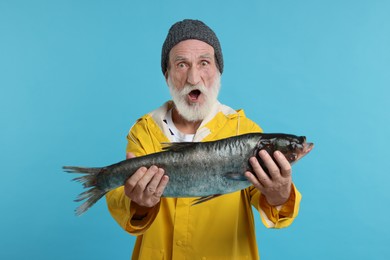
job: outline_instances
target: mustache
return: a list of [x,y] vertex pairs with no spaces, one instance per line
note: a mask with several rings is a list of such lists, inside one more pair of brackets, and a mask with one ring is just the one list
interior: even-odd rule
[[[177,88],[173,83],[169,76],[167,81],[172,98],[177,110],[182,117],[188,121],[199,121],[205,119],[210,112],[213,106],[218,102],[217,99],[220,87],[220,75],[218,75],[214,82],[211,86],[207,87],[201,82],[196,85],[186,83],[182,88]],[[188,95],[202,95],[203,99],[203,103],[191,103],[188,99]]]
[[178,91],[179,95],[182,96],[186,96],[191,92],[195,90],[199,90],[202,94],[208,96],[208,92],[209,92],[207,88],[202,84],[195,85],[185,84],[182,89]]

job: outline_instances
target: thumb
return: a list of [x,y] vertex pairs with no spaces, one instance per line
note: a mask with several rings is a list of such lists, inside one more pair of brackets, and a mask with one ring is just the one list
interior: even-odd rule
[[127,152],[126,155],[126,159],[129,159],[137,157],[131,152]]

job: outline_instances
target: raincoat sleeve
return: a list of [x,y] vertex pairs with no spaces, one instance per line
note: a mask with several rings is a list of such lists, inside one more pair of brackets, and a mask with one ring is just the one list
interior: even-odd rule
[[[298,214],[301,195],[293,183],[291,195],[288,200],[284,205],[276,207],[269,205],[264,195],[258,190],[253,186],[247,188],[249,195],[251,203],[259,212],[263,223],[267,228],[281,228],[289,226],[293,221]],[[255,123],[246,117],[241,110],[239,113],[242,113],[240,134],[252,132],[263,132],[263,130]]]
[[[112,216],[122,228],[131,234],[136,235],[143,234],[153,222],[159,211],[160,203],[153,207],[152,207],[145,217],[141,219],[135,219],[133,218],[137,210],[137,204],[131,202],[131,200],[125,195],[123,186],[122,186],[107,193],[106,200],[109,211]],[[128,152],[132,152],[136,156],[140,156],[148,154],[147,149],[141,144],[151,142],[151,137],[143,130],[142,122],[138,122],[138,124],[134,125],[130,131],[127,137],[128,142],[126,150]]]
[[261,194],[256,188],[252,186],[248,188],[250,192],[251,200],[251,204],[259,211],[263,224],[268,228],[283,228],[289,226],[293,221],[297,215],[299,210],[299,206],[301,198],[301,194],[299,192],[296,188],[294,184],[292,184],[292,190],[289,198],[287,202],[280,206],[273,206],[269,205],[264,195]]

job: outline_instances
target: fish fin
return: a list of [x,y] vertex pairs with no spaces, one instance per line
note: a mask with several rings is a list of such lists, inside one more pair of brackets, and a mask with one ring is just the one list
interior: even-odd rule
[[162,150],[165,151],[175,151],[173,152],[182,151],[180,150],[184,149],[195,146],[198,143],[196,142],[175,142],[171,143],[162,143]]
[[201,197],[197,199],[195,199],[191,205],[192,206],[208,201],[217,197],[221,196],[223,194],[215,194],[213,195]]
[[103,190],[102,190],[97,187],[97,177],[99,173],[106,171],[106,168],[88,168],[69,166],[64,166],[63,168],[65,172],[72,173],[80,173],[85,175],[80,177],[74,178],[73,181],[81,182],[85,188],[93,187],[92,188],[80,194],[75,201],[77,202],[85,200],[87,200],[75,210],[75,214],[78,216],[82,215],[85,212],[92,206],[102,197],[108,192]]
[[96,174],[100,172],[102,168],[89,168],[73,166],[65,166],[61,167],[63,168],[65,172],[72,173],[90,174]]
[[104,191],[103,191],[96,187],[93,188],[85,192],[81,193],[75,201],[78,202],[87,199],[84,203],[79,206],[75,211],[75,214],[78,216],[82,215],[84,213],[100,199],[108,192]]
[[225,177],[231,180],[240,181],[245,181],[249,180],[241,173],[235,172],[229,172],[224,174]]

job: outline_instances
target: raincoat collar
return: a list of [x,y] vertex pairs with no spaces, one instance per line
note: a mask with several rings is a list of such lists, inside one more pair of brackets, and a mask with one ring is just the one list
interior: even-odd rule
[[[227,106],[217,102],[211,110],[209,114],[202,122],[200,126],[195,134],[194,141],[196,142],[203,141],[207,139],[212,139],[213,135],[212,133],[217,131],[225,125],[227,121],[231,119],[236,117],[245,116],[242,110],[237,111]],[[157,109],[147,114],[158,127],[167,138],[172,142],[173,140],[169,131],[167,124],[163,121],[165,118],[167,113],[173,106],[173,101],[168,101]],[[239,128],[239,122],[237,126]],[[239,129],[236,130],[239,131]]]

